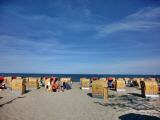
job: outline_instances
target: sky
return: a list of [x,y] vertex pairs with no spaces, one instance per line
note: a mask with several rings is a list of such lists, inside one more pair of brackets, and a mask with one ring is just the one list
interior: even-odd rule
[[0,72],[13,73],[70,73],[77,74],[75,73],[84,74],[160,74],[160,0],[33,0],[9,0],[0,0]]

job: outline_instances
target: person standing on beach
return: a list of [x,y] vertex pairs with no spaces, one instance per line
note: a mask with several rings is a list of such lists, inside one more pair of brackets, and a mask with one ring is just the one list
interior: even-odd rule
[[64,82],[62,81],[60,81],[60,89],[63,93],[64,91],[64,84],[63,86]]
[[59,89],[59,84],[57,79],[51,81],[53,82],[51,83],[53,92],[57,92],[58,87]]

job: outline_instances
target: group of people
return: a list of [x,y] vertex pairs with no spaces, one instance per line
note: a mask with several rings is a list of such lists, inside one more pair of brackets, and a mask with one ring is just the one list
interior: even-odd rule
[[[68,83],[63,81],[57,80],[59,79],[55,77],[52,77],[48,79],[50,80],[46,82],[44,80],[43,82],[43,78],[41,78],[40,83],[42,86],[46,86],[44,87],[46,88],[50,91],[57,92],[62,91],[63,93],[65,89],[71,89],[71,84]],[[44,79],[47,80],[48,78]]]

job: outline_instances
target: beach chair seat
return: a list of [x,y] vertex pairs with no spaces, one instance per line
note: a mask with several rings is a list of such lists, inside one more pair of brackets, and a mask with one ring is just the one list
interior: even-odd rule
[[80,88],[83,89],[90,89],[90,79],[86,78],[80,78]]
[[45,88],[48,89],[51,85],[51,79],[49,78],[45,78],[44,82],[45,84]]

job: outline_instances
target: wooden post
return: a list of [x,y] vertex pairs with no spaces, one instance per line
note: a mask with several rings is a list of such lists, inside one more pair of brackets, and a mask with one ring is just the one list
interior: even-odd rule
[[104,87],[104,102],[107,103],[108,103],[108,87]]

